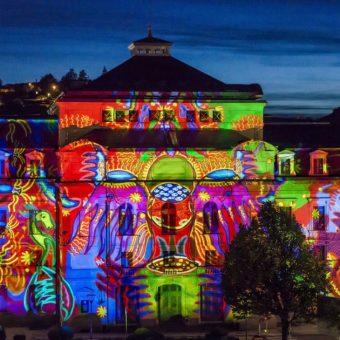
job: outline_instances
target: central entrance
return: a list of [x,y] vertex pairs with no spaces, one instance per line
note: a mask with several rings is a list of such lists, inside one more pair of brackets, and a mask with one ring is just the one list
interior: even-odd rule
[[182,286],[175,284],[166,284],[158,287],[158,294],[159,298],[158,309],[159,322],[161,323],[167,321],[171,317],[175,315],[182,315]]

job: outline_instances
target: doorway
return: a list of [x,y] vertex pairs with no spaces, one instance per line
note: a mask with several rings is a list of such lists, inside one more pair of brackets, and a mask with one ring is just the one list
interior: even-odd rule
[[175,315],[182,315],[182,286],[175,284],[166,284],[158,287],[158,298],[159,296],[158,304],[158,308],[159,322],[161,323],[167,321],[171,317]]

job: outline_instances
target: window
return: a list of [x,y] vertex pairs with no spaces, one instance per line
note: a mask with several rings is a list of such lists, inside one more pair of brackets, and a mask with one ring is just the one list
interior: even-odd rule
[[4,232],[7,226],[7,211],[4,209],[0,209],[0,235]]
[[322,260],[326,260],[326,249],[325,245],[318,245],[314,246],[314,249],[315,255],[319,257],[321,261]]
[[165,110],[164,113],[164,117],[165,121],[173,121],[175,118],[175,112],[172,110]]
[[129,113],[129,121],[132,122],[137,122],[138,120],[138,110],[130,110]]
[[133,254],[132,252],[122,252],[121,259],[121,266],[124,268],[128,268],[132,266]]
[[187,122],[195,122],[195,111],[192,111],[190,110],[186,112],[186,118]]
[[119,231],[120,235],[132,235],[134,234],[133,225],[133,218],[132,207],[130,204],[127,203],[123,204],[119,207]]
[[205,253],[205,265],[208,266],[217,266],[217,252],[214,250],[206,250]]
[[125,111],[121,110],[118,110],[115,112],[116,116],[116,122],[125,122]]
[[313,209],[312,213],[313,223],[313,230],[318,231],[324,231],[325,229],[325,207],[323,206],[314,206]]
[[166,203],[162,205],[161,212],[162,230],[162,234],[165,235],[173,235],[175,234],[176,220],[176,208],[174,204],[170,203]]
[[161,120],[161,111],[157,110],[150,110],[149,113],[149,120],[152,121],[157,121]]
[[209,285],[205,284],[200,287],[201,289],[201,321],[222,321],[224,317],[223,308],[223,291],[219,286],[215,285]]
[[218,233],[219,224],[218,221],[218,212],[216,204],[212,202],[209,202],[204,205],[203,210],[203,219],[204,233]]
[[114,120],[114,112],[113,108],[107,108],[103,110],[102,111],[102,122],[113,122]]
[[213,122],[222,122],[222,112],[220,111],[213,111]]
[[322,175],[323,173],[324,163],[324,159],[322,158],[316,158],[314,159],[313,160],[313,167],[314,171],[313,171],[315,175]]
[[89,300],[82,300],[80,301],[81,303],[80,302],[81,307],[81,313],[89,313]]
[[200,121],[203,122],[209,122],[209,112],[207,111],[201,111],[199,112],[200,116]]
[[10,154],[7,152],[3,152],[5,151],[0,150],[0,178],[4,178],[9,176],[9,167],[8,158]]
[[278,165],[279,175],[289,176],[291,175],[295,175],[294,162],[295,153],[289,150],[283,150],[285,151],[281,151],[278,155]]
[[29,171],[30,177],[38,177],[39,175],[40,161],[36,159],[31,159],[29,162]]
[[310,153],[310,170],[309,174],[312,175],[326,175],[328,174],[327,163],[327,152],[321,150],[317,150],[315,151]]
[[42,152],[35,150],[31,152],[26,154],[26,173],[28,177],[34,178],[41,177],[43,174],[43,160],[44,156]]
[[139,317],[140,313],[139,308],[139,288],[134,286],[119,286],[116,291],[117,292],[116,307],[117,308],[116,312],[117,323],[120,324],[127,322],[130,324],[139,322]]

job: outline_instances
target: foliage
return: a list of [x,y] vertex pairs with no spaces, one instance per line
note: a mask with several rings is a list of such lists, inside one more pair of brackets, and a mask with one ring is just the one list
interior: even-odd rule
[[231,244],[226,254],[223,272],[223,283],[227,302],[233,306],[234,313],[241,318],[247,317],[251,313],[262,315],[273,314],[281,317],[283,339],[287,339],[289,324],[296,317],[308,318],[312,316],[317,302],[317,298],[320,293],[325,293],[327,284],[325,264],[313,253],[306,242],[300,226],[290,214],[270,203],[265,203],[261,208],[257,217],[252,219],[250,227],[241,226],[240,231]]
[[40,87],[44,90],[48,91],[51,85],[54,84],[58,84],[58,80],[50,73],[47,74],[43,76],[42,76],[39,82]]
[[104,66],[102,71],[102,75],[103,75],[109,71],[107,69],[106,66]]
[[89,79],[89,77],[85,70],[83,68],[79,73],[78,80],[85,81]]
[[62,77],[61,81],[64,82],[66,82],[74,80],[77,80],[78,76],[74,69],[72,68]]

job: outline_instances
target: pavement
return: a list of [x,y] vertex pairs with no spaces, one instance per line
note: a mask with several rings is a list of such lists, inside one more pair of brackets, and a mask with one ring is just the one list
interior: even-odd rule
[[[337,340],[334,331],[314,324],[304,324],[292,327],[290,340]],[[32,330],[23,327],[7,328],[6,329],[7,340],[12,340],[14,336],[21,334],[26,336],[26,340],[48,340],[47,334],[48,330]],[[126,339],[126,335],[123,333],[117,333],[114,332],[110,333],[92,333],[92,337],[90,333],[77,333],[74,335],[73,340],[87,340],[116,339],[114,340],[122,339],[122,340]],[[162,332],[165,336],[166,339],[204,339],[206,332],[183,332]],[[245,331],[234,331],[229,333],[229,336],[232,336],[241,340],[252,340],[254,335],[258,335],[255,330],[248,330],[248,336],[246,337]],[[268,340],[281,340],[280,328],[274,327],[266,332],[262,332],[262,335],[265,335]]]

